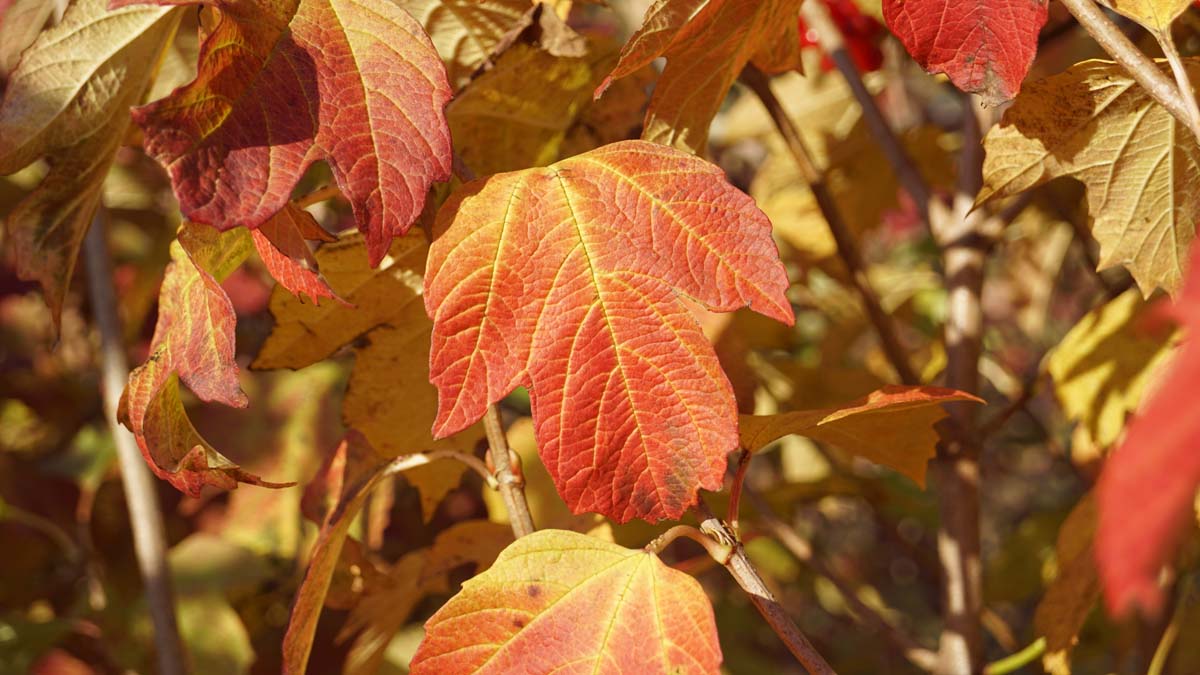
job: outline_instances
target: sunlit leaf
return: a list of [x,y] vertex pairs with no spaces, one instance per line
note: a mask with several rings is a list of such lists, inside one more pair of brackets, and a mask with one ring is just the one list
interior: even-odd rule
[[[449,178],[451,149],[443,108],[451,95],[442,63],[421,26],[398,5],[388,0],[281,0],[247,3],[219,0],[211,5],[220,11],[220,19],[201,46],[198,78],[167,98],[133,110],[134,120],[146,131],[145,150],[167,168],[185,217],[222,228],[259,226],[285,206],[296,183],[314,161],[325,160],[352,208],[360,231],[366,235],[372,263],[380,262],[394,237],[405,233],[422,210],[430,183]],[[161,0],[159,4],[193,5],[192,0]],[[115,0],[119,7],[139,0]]]
[[481,418],[485,409],[519,385],[529,386],[540,452],[563,497],[574,512],[598,511],[618,520],[677,518],[696,498],[696,489],[720,485],[728,452],[736,447],[736,412],[732,389],[694,318],[673,294],[684,293],[721,312],[748,307],[784,322],[792,322],[792,310],[782,293],[788,284],[764,216],[745,195],[724,182],[720,169],[683,153],[641,140],[607,146],[543,168],[498,175],[463,186],[439,211],[428,266],[425,305],[434,322],[430,375],[440,394],[435,436],[452,434]]
[[475,577],[426,623],[426,635],[412,662],[413,675],[441,673],[541,673],[585,671],[595,673],[717,673],[721,658],[711,606],[700,585],[690,576],[667,567],[653,553],[629,549],[572,532],[544,530],[522,538],[507,548],[487,572]]

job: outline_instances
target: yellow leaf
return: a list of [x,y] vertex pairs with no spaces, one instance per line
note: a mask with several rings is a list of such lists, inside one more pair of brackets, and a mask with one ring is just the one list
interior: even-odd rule
[[1099,0],[1102,4],[1135,21],[1151,31],[1159,32],[1169,29],[1172,22],[1192,4],[1192,0]]
[[[1192,135],[1158,104],[1121,67],[1106,61],[1085,61],[1060,74],[1027,85],[998,125],[986,135],[985,183],[976,203],[1014,195],[1061,176],[1071,176],[1085,183],[1094,236],[1100,244],[1100,270],[1120,264],[1126,266],[1146,295],[1159,286],[1174,294],[1180,289],[1187,252],[1200,217],[1200,149]],[[1200,76],[1200,59],[1184,59],[1193,80]]]
[[104,179],[130,124],[129,108],[139,103],[147,91],[165,47],[174,34],[183,10],[139,5],[108,11],[106,0],[80,0],[69,7],[59,24],[41,33],[23,55],[7,84],[0,108],[0,174],[12,174],[44,155],[52,167],[40,184],[7,215],[7,244],[13,250],[18,274],[22,279],[39,282],[57,323],[80,246],[100,200]]
[[892,385],[874,392],[865,397],[838,407],[820,410],[797,411],[766,416],[740,416],[740,441],[743,448],[754,452],[787,434],[798,434],[835,445],[847,451],[896,470],[923,487],[927,462],[934,456],[939,436],[933,426],[948,415],[940,404],[956,401],[983,402],[970,394],[938,387],[910,387]]
[[[395,241],[378,269],[369,268],[364,240],[353,234],[321,247],[314,256],[329,285],[350,304],[328,303],[320,306],[303,302],[281,287],[274,288],[269,306],[277,322],[252,366],[260,369],[305,367],[327,357],[345,345],[353,344],[355,365],[343,403],[343,417],[347,425],[362,432],[375,450],[386,458],[443,448],[473,454],[477,440],[483,436],[479,424],[445,439],[434,440],[431,433],[436,407],[436,391],[429,381],[429,353],[432,325],[423,306],[421,290],[428,247],[423,233],[415,229]],[[408,469],[403,478],[420,490],[425,518],[431,517],[441,499],[459,484],[465,468],[461,463],[446,460]]]
[[1078,640],[1078,634],[1091,610],[1100,597],[1100,587],[1093,555],[1093,539],[1096,527],[1096,504],[1092,493],[1088,493],[1078,503],[1060,527],[1056,550],[1058,573],[1046,591],[1035,612],[1034,623],[1035,634],[1046,638],[1047,644],[1043,660],[1044,668],[1053,675],[1070,675],[1070,653]]
[[1135,410],[1157,366],[1169,356],[1171,340],[1156,337],[1138,328],[1137,321],[1146,305],[1136,290],[1132,289],[1093,311],[1077,323],[1048,357],[1047,369],[1054,381],[1058,397],[1068,418],[1081,422],[1095,443],[1104,449],[1113,445],[1124,428],[1127,414]]

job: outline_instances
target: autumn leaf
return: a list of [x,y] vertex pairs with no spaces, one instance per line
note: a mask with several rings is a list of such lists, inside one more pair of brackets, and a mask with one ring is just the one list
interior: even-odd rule
[[141,450],[154,473],[189,495],[197,496],[205,484],[232,490],[239,481],[273,488],[287,485],[267,483],[243,470],[214,449],[194,430],[180,398],[180,380],[203,401],[220,403],[237,408],[246,408],[247,399],[238,382],[238,368],[234,358],[234,331],[237,318],[220,282],[241,264],[250,251],[249,234],[240,231],[221,234],[209,227],[186,223],[171,246],[171,263],[167,269],[160,292],[158,318],[147,361],[130,374],[127,387],[120,401],[119,418],[132,431]]
[[541,457],[573,512],[598,511],[617,520],[678,518],[696,499],[696,489],[720,486],[728,452],[736,447],[736,408],[730,384],[692,315],[673,295],[681,292],[720,312],[746,307],[789,324],[794,318],[784,293],[788,283],[770,235],[770,224],[747,196],[729,186],[719,168],[678,151],[641,140],[613,144],[543,168],[497,175],[465,185],[439,210],[426,275],[425,305],[434,322],[430,372],[440,395],[434,434],[440,438],[466,427],[519,384],[529,386]]
[[790,412],[764,416],[742,415],[740,422],[741,447],[756,452],[784,435],[797,434],[835,445],[851,453],[891,468],[907,476],[919,485],[924,486],[927,462],[935,456],[939,436],[933,426],[948,415],[941,404],[956,401],[969,401],[983,403],[982,399],[960,391],[938,387],[889,385],[853,402],[827,409]]
[[356,432],[350,431],[323,468],[318,480],[335,501],[325,516],[297,594],[282,645],[283,662],[282,673],[303,674],[305,670],[320,614],[338,560],[346,541],[350,527],[374,486],[388,474],[388,463],[372,449],[366,439]]
[[412,675],[443,673],[552,673],[572,666],[596,673],[717,673],[721,660],[712,608],[699,583],[685,573],[667,567],[653,553],[625,548],[572,532],[545,529],[518,540],[504,551],[488,571],[464,583],[463,589],[426,622],[426,634],[411,663]]
[[6,79],[16,66],[22,51],[31,44],[46,25],[55,9],[55,3],[48,0],[4,0],[0,5],[0,81]]
[[[1200,416],[1195,414],[1195,387],[1200,378],[1200,344],[1195,337],[1200,325],[1200,273],[1190,272],[1174,312],[1185,331],[1182,347],[1169,363],[1147,404],[1129,423],[1126,438],[1106,461],[1096,488],[1099,508],[1096,555],[1108,610],[1113,615],[1124,615],[1136,607],[1151,615],[1160,612],[1164,596],[1158,582],[1161,567],[1168,563],[1188,521],[1193,517],[1195,496],[1200,485]],[[1199,248],[1192,258],[1193,266],[1200,257]]]
[[[377,452],[388,458],[418,452],[447,449],[471,453],[482,434],[479,428],[436,441],[430,432],[435,416],[437,394],[429,382],[429,349],[432,326],[421,301],[422,281],[428,248],[423,233],[415,230],[396,240],[379,268],[369,268],[363,237],[355,234],[322,246],[314,256],[333,290],[347,302],[318,305],[307,303],[280,287],[271,295],[270,310],[277,321],[252,365],[254,369],[303,368],[323,360],[346,345],[353,345],[355,365],[343,403],[343,418],[347,425],[362,432]],[[403,477],[419,488],[425,515],[430,518],[443,497],[458,485],[465,467],[455,462],[441,462],[408,470]]]
[[255,248],[268,271],[277,282],[295,296],[307,295],[313,303],[319,304],[320,298],[339,299],[317,271],[317,264],[305,239],[329,242],[336,238],[324,230],[309,213],[289,202],[276,214],[251,233]]
[[1103,448],[1111,448],[1125,428],[1126,416],[1136,409],[1152,376],[1171,354],[1171,341],[1165,336],[1157,337],[1139,326],[1139,319],[1146,318],[1147,306],[1136,289],[1131,289],[1083,317],[1052,351],[1047,360],[1047,370],[1054,381],[1057,395],[1067,418],[1081,422],[1093,440]]
[[1034,618],[1035,633],[1046,638],[1046,652],[1043,657],[1043,665],[1051,675],[1071,675],[1070,656],[1081,629],[1100,596],[1100,590],[1094,555],[1094,539],[1096,528],[1096,502],[1094,493],[1087,493],[1077,504],[1060,527],[1055,549],[1057,574],[1037,606]]
[[520,24],[523,17],[533,4],[530,0],[399,0],[400,4],[422,25],[445,62],[449,81],[455,89],[463,87],[480,66],[482,66],[505,35]]
[[1169,28],[1175,19],[1181,14],[1192,4],[1194,0],[1098,0],[1103,4],[1144,26],[1149,30],[1161,33]]
[[[986,138],[985,182],[976,203],[1012,196],[1061,176],[1071,176],[1085,183],[1093,234],[1100,245],[1100,269],[1124,264],[1147,296],[1159,286],[1174,294],[1181,286],[1188,247],[1194,238],[1200,210],[1200,147],[1189,133],[1118,65],[1104,61],[1085,61],[1060,74],[1030,84]],[[1200,59],[1186,59],[1186,66],[1193,78],[1200,77]]]
[[889,29],[899,38],[916,61],[932,73],[944,73],[962,91],[979,94],[986,105],[997,105],[1015,97],[1037,53],[1038,35],[1048,16],[1048,0],[883,0],[884,17]]
[[39,283],[57,324],[82,240],[100,202],[104,180],[131,123],[126,109],[140,102],[149,87],[163,50],[178,26],[180,13],[164,8],[133,7],[109,11],[104,0],[78,0],[67,9],[61,22],[41,33],[24,54],[7,83],[0,107],[0,175],[12,174],[42,156],[52,165],[42,182],[9,212],[4,225],[19,277]]
[[389,642],[410,617],[418,602],[431,595],[449,594],[458,584],[451,585],[450,574],[468,563],[473,565],[475,573],[483,572],[514,539],[510,526],[479,520],[470,520],[455,524],[439,533],[430,547],[407,554],[387,569],[383,578],[367,589],[352,611],[340,635],[339,641],[355,636],[344,666],[345,675],[370,674],[378,672]]
[[[197,79],[164,99],[133,110],[134,120],[145,130],[145,150],[167,168],[185,217],[225,229],[240,226],[256,228],[285,206],[297,181],[314,161],[326,160],[367,241],[372,265],[383,259],[393,237],[404,234],[422,210],[430,184],[450,178],[451,146],[443,109],[452,94],[440,59],[418,22],[389,0],[279,0],[265,4],[218,0],[210,4],[220,11],[220,20],[201,46]],[[195,5],[191,0],[159,0],[159,4]],[[117,7],[140,0],[114,0]]]
[[601,96],[613,81],[637,72],[662,55],[667,58],[667,64],[654,89],[647,114],[642,138],[697,153],[704,151],[710,124],[735,80],[749,62],[770,74],[801,67],[798,23],[800,0],[763,0],[757,3],[738,0],[656,0],[647,10],[642,26],[627,43],[615,68],[596,90],[596,97]]

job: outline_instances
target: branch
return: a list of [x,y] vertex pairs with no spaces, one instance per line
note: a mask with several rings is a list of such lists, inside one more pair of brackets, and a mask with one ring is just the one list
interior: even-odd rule
[[1061,0],[1063,4],[1095,41],[1099,44],[1161,105],[1200,140],[1200,120],[1194,120],[1189,113],[1189,107],[1184,99],[1185,93],[1171,82],[1153,62],[1129,40],[1092,0]]
[[450,459],[464,464],[481,476],[487,485],[493,489],[499,489],[499,480],[490,472],[485,463],[475,456],[452,450],[437,450],[428,452],[404,455],[395,459],[383,470],[386,475],[392,475],[441,460]]
[[909,662],[925,671],[932,671],[936,665],[937,657],[933,651],[923,647],[880,613],[862,601],[850,584],[836,573],[822,560],[814,555],[812,548],[796,531],[785,523],[762,497],[749,488],[744,488],[743,493],[758,513],[760,523],[796,558],[810,567],[817,574],[832,582],[852,609],[853,616],[870,628],[884,635],[892,644],[898,648]]
[[897,335],[895,327],[870,284],[864,261],[850,229],[842,217],[820,171],[815,165],[797,129],[772,91],[767,76],[753,65],[747,65],[740,76],[763,103],[785,141],[792,156],[798,165],[801,175],[810,188],[835,240],[839,256],[847,268],[851,279],[860,296],[867,314],[878,334],[883,351],[902,382],[913,386],[920,382]]
[[[982,611],[982,569],[980,549],[979,444],[975,405],[958,403],[945,406],[950,415],[944,439],[931,466],[937,488],[940,519],[937,550],[942,570],[943,630],[939,651],[939,673],[978,673],[983,666]],[[982,348],[983,318],[981,299],[985,263],[996,218],[971,208],[982,179],[981,131],[971,98],[964,96],[963,127],[964,147],[960,160],[959,186],[951,219],[936,221],[934,235],[942,242],[944,273],[948,290],[945,336],[947,359],[945,386],[970,393],[979,392],[979,361]]]
[[911,197],[924,224],[929,229],[934,216],[945,207],[936,199],[913,161],[892,130],[874,97],[867,88],[857,67],[845,46],[843,34],[830,16],[827,7],[819,0],[808,0],[801,8],[802,16],[809,27],[816,33],[820,48],[830,56],[860,106],[869,131],[874,137],[894,171],[900,184]]
[[183,675],[186,671],[184,654],[177,627],[171,579],[167,563],[163,521],[158,502],[156,486],[132,434],[117,422],[117,408],[128,377],[128,367],[122,342],[110,261],[105,238],[105,223],[99,209],[85,238],[85,254],[91,307],[100,338],[101,391],[105,416],[115,442],[140,574],[144,582],[147,602],[154,628],[155,651],[160,675]]
[[695,508],[702,520],[700,529],[721,544],[731,548],[732,553],[723,564],[739,585],[749,596],[752,602],[790,651],[811,675],[836,675],[832,668],[812,645],[776,600],[747,556],[741,543],[725,523],[720,522],[701,499]]
[[1173,38],[1169,26],[1161,31],[1150,31],[1162,49],[1174,75],[1192,130],[1200,129],[1200,106],[1198,106],[1194,89]]
[[514,535],[518,538],[533,533],[535,529],[529,507],[524,494],[524,479],[518,472],[514,472],[509,448],[497,406],[493,404],[488,406],[483,421],[489,445],[489,455],[492,465],[495,469],[494,476],[510,519]]

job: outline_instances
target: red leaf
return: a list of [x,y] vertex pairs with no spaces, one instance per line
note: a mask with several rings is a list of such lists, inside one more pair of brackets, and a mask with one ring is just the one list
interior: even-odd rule
[[1099,509],[1096,554],[1109,613],[1122,616],[1136,606],[1153,615],[1161,610],[1163,597],[1157,581],[1161,567],[1169,562],[1188,521],[1192,517],[1197,489],[1200,485],[1200,415],[1196,414],[1195,384],[1200,381],[1200,343],[1195,339],[1200,326],[1200,247],[1194,247],[1189,274],[1176,307],[1176,315],[1185,328],[1185,341],[1144,410],[1130,422],[1125,440],[1107,460],[1097,486]]
[[298,298],[305,293],[314,304],[319,304],[320,298],[332,298],[343,302],[316,271],[317,263],[306,243],[305,238],[313,238],[328,242],[337,239],[320,227],[308,212],[288,202],[281,211],[252,232],[255,248],[271,276],[281,285]]
[[1046,21],[1048,12],[1046,0],[883,0],[884,18],[892,32],[898,36],[914,59],[932,73],[945,73],[960,90],[979,94],[987,105],[995,105],[1015,97],[1036,55],[1038,34]]
[[[238,226],[257,227],[285,206],[299,178],[314,161],[324,159],[353,208],[359,229],[366,235],[372,265],[383,259],[392,238],[406,232],[422,209],[430,183],[450,177],[451,139],[442,109],[452,95],[441,60],[419,24],[395,3],[384,0],[275,0],[260,2],[213,0],[221,19],[201,47],[197,79],[164,99],[133,110],[135,121],[146,131],[145,149],[168,169],[183,212],[189,219],[226,229]],[[196,4],[188,0],[158,0],[158,4]],[[134,4],[139,0],[114,0],[113,6]]]
[[562,496],[574,512],[598,511],[618,520],[678,518],[695,500],[697,489],[720,486],[728,453],[738,445],[736,409],[731,386],[693,316],[674,296],[682,292],[721,312],[747,306],[786,323],[794,320],[784,292],[788,284],[766,218],[747,196],[728,184],[719,168],[690,155],[648,142],[630,141],[606,146],[544,168],[501,174],[470,183],[450,198],[438,215],[427,267],[426,310],[435,321],[430,370],[440,398],[434,435],[444,436],[465,428],[517,385],[529,386],[540,453]]
[[218,281],[237,267],[250,251],[243,232],[240,240],[234,234],[220,235],[210,227],[185,224],[171,250],[172,262],[167,268],[160,294],[158,318],[148,360],[132,372],[120,403],[120,419],[134,434],[140,448],[153,472],[184,492],[196,497],[205,484],[231,490],[240,482],[280,488],[246,472],[212,448],[191,425],[181,401],[178,386],[180,379],[201,399],[243,409],[248,402],[238,383],[238,368],[234,359],[236,317],[231,302]]

